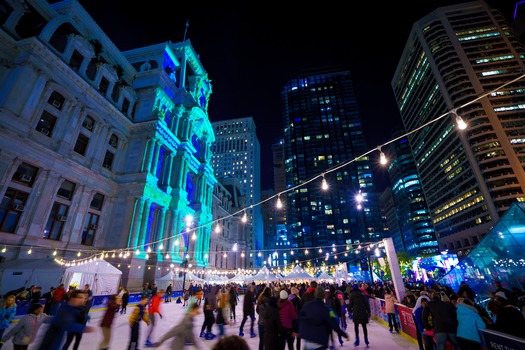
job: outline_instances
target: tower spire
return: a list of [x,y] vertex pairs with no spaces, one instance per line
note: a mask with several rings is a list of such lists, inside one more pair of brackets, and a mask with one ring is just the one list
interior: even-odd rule
[[188,19],[185,25],[185,28],[183,41],[187,40],[186,39],[187,32],[189,25],[189,19]]

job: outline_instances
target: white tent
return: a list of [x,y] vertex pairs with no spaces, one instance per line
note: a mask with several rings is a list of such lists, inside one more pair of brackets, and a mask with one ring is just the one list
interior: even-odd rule
[[298,265],[296,265],[289,274],[285,276],[286,279],[293,280],[313,280],[314,278],[313,276],[309,274],[305,271]]
[[333,282],[334,278],[335,277],[331,276],[324,271],[322,271],[317,277],[316,279],[321,280]]
[[252,278],[249,276],[245,275],[241,273],[239,273],[233,277],[227,280],[230,282],[242,284],[244,282],[249,278]]
[[158,289],[162,289],[166,290],[166,289],[171,282],[173,288],[171,289],[175,290],[174,285],[174,281],[177,277],[175,273],[171,270],[167,274],[159,278],[157,278],[155,282],[156,282]]
[[74,285],[78,288],[83,288],[84,284],[89,284],[94,295],[108,295],[117,293],[121,278],[122,272],[118,269],[103,259],[97,259],[95,260],[67,268],[62,281],[66,286],[70,285]]
[[279,280],[279,278],[269,271],[268,268],[264,267],[255,275],[250,277],[245,278],[247,279],[245,280],[254,281],[275,281]]
[[200,278],[194,274],[191,271],[186,273],[185,281],[188,282],[188,281],[193,282],[204,283],[205,281],[204,279]]
[[12,290],[33,285],[42,287],[42,293],[48,292],[51,287],[57,287],[60,283],[66,267],[57,263],[52,259],[19,259],[6,262],[0,264],[0,296]]

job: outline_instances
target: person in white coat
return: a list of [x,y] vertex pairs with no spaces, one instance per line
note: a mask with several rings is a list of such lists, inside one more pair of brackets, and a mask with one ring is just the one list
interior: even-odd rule
[[53,316],[49,316],[43,313],[43,305],[36,303],[30,307],[28,314],[21,318],[18,323],[2,336],[0,343],[0,346],[11,338],[14,345],[15,349],[24,350],[28,349],[28,347],[33,341],[42,323],[46,322],[50,322]]

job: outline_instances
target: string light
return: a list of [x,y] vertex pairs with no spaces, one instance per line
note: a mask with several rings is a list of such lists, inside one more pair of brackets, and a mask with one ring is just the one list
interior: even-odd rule
[[328,190],[328,184],[324,176],[324,173],[322,176],[322,186],[321,184],[322,190],[326,190],[324,191]]
[[[278,202],[281,194],[296,190],[297,188],[302,187],[322,176],[322,186],[323,190],[328,189],[328,184],[324,176],[329,173],[334,172],[360,159],[377,150],[380,150],[380,163],[383,164],[383,158],[384,153],[381,151],[382,147],[397,141],[423,129],[429,125],[438,121],[451,114],[455,116],[455,120],[461,130],[464,130],[467,126],[464,120],[457,114],[457,110],[463,108],[480,100],[485,97],[490,96],[507,86],[525,78],[525,73],[515,78],[490,91],[483,94],[470,101],[447,112],[424,124],[377,147],[362,154],[357,156],[353,159],[343,162],[331,168],[327,169],[321,174],[313,177],[285,190],[258,203],[252,204],[250,207],[259,205],[266,201],[276,197]],[[239,209],[241,210],[221,218],[220,220],[237,215],[241,212],[244,212],[241,222],[247,222],[247,218],[246,209]],[[171,239],[175,236],[175,245],[179,244],[178,238],[182,234],[176,234],[149,244],[154,244]],[[189,215],[185,218],[187,226],[193,225],[193,216]],[[195,229],[209,225],[219,221],[219,218],[196,228]],[[130,250],[136,249],[135,253],[139,256],[140,252],[139,247],[129,247]],[[130,252],[126,251],[125,256],[129,256]],[[308,254],[307,248],[304,253]],[[260,250],[257,255],[261,256]],[[188,226],[186,232],[190,231]],[[32,248],[28,252],[32,252]],[[386,160],[386,155],[384,158]]]
[[221,228],[220,227],[219,222],[217,222],[215,228],[215,233],[219,234],[221,232]]
[[283,206],[283,204],[280,198],[280,194],[277,199],[276,205],[277,209],[281,209]]
[[380,153],[380,163],[381,165],[385,165],[387,164],[387,160],[386,156],[380,147],[378,149]]
[[4,246],[1,252],[4,253],[8,250],[7,249],[6,246]]

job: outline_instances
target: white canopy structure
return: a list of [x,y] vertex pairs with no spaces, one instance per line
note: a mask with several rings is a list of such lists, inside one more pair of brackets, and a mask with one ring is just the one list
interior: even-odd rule
[[171,283],[174,290],[175,290],[174,286],[174,282],[176,278],[177,280],[177,276],[171,269],[167,274],[159,278],[157,278],[155,282],[156,282],[158,289],[162,289],[166,290],[166,289],[169,285]]
[[269,271],[267,267],[263,267],[257,274],[246,279],[246,280],[253,281],[267,281],[265,282],[271,281],[275,281],[279,280],[279,278]]
[[186,273],[185,281],[188,282],[193,282],[204,283],[205,281],[205,280],[197,276],[193,273],[191,271]]
[[243,283],[249,278],[251,278],[251,276],[248,276],[240,273],[229,279],[227,280],[230,282],[242,284]]
[[286,279],[293,280],[311,280],[316,279],[311,275],[309,274],[305,271],[298,265],[296,265],[289,274],[285,276]]
[[328,274],[324,271],[323,271],[315,278],[319,280],[333,282],[334,278],[334,277]]
[[0,264],[0,296],[12,290],[33,285],[42,287],[42,293],[48,292],[51,287],[57,287],[62,279],[66,267],[56,262],[52,259],[19,259],[6,262]]
[[88,262],[69,267],[65,270],[62,282],[66,285],[64,286],[73,285],[81,289],[85,284],[89,284],[94,295],[109,295],[118,293],[122,272],[118,269],[103,259],[97,259]]

